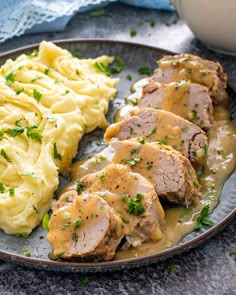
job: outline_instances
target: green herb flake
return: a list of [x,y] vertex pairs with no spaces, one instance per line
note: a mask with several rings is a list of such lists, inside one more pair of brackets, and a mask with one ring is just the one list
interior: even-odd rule
[[40,213],[40,212],[35,205],[32,205],[32,207],[36,214],[39,215]]
[[75,231],[74,233],[73,231],[72,236],[72,240],[76,242],[78,241],[78,236]]
[[83,222],[82,222],[81,218],[76,219],[73,223],[74,223],[74,229],[77,230]]
[[101,181],[105,181],[107,177],[105,174],[101,174],[103,175],[99,176],[99,178]]
[[42,222],[43,229],[48,231],[48,226],[49,218],[49,214],[47,213],[45,213],[43,217]]
[[44,70],[44,74],[47,75],[48,75],[50,70],[52,69],[48,68],[47,68]]
[[157,129],[158,128],[154,127],[147,133],[146,137],[149,137],[155,133]]
[[5,133],[5,130],[1,129],[0,130],[0,142],[2,140]]
[[208,148],[206,144],[203,146],[204,153],[206,156]]
[[22,87],[16,90],[16,95],[18,95],[24,91],[24,88]]
[[202,208],[202,209],[198,218],[197,219],[197,223],[194,228],[195,230],[199,230],[203,225],[212,226],[214,224],[213,221],[212,221],[207,217],[209,212],[209,204],[208,204],[206,205]]
[[183,85],[186,83],[186,80],[180,80],[180,81],[176,83],[175,90],[177,90]]
[[170,264],[169,266],[168,264],[168,269],[173,272],[175,272],[177,269],[177,265],[175,264]]
[[131,104],[134,106],[136,106],[138,103],[138,98],[130,100]]
[[80,283],[80,287],[83,288],[87,287],[90,282],[90,278],[87,276],[85,276],[81,278]]
[[80,73],[78,69],[76,69],[76,75],[80,75]]
[[102,8],[98,8],[94,10],[89,13],[89,16],[94,17],[110,17],[113,15]]
[[64,90],[66,91],[61,95],[66,95],[71,92],[69,91],[71,90],[66,89],[68,90]]
[[5,189],[4,185],[1,181],[0,183],[0,193],[4,193]]
[[128,214],[136,216],[140,216],[144,214],[145,210],[144,204],[142,203],[141,202],[144,197],[145,196],[141,194],[137,194],[136,197],[137,198],[130,199],[126,197],[123,199],[127,205],[127,206],[126,210]]
[[224,149],[217,149],[217,154],[222,155],[224,153]]
[[57,159],[62,161],[62,156],[58,153],[57,148],[57,146],[55,142],[53,145],[53,151],[54,159]]
[[131,28],[130,31],[130,35],[131,37],[135,37],[137,35],[137,31],[133,28]]
[[33,79],[29,82],[32,83],[33,83],[37,81],[42,79],[44,77],[38,77]]
[[120,215],[120,219],[126,224],[129,224],[129,221],[127,219]]
[[104,73],[108,76],[112,75],[111,74],[111,70],[106,66],[102,63],[98,62],[95,62],[94,65],[95,68],[100,71]]
[[132,154],[130,155],[132,155],[136,154],[140,152],[140,148],[135,148],[133,149],[132,149],[130,153]]
[[130,81],[132,80],[132,78],[131,74],[127,74],[126,79]]
[[180,129],[184,132],[190,131],[188,130],[191,129],[187,126],[185,126]]
[[132,167],[133,166],[140,162],[142,159],[143,158],[134,158],[132,159],[131,159],[126,162],[128,165]]
[[85,189],[85,184],[81,182],[77,182],[77,187],[76,185],[77,189],[76,189],[78,194],[80,195],[83,191],[84,187]]
[[23,251],[25,256],[28,257],[32,256],[31,255],[31,254],[28,248],[24,245],[22,248]]
[[232,251],[228,254],[231,256],[235,256],[236,258],[236,251]]
[[140,137],[137,138],[138,142],[142,144],[145,144],[145,139],[144,138],[140,136]]
[[[110,68],[110,70],[111,74],[116,73],[120,73],[125,67],[125,62],[123,58],[119,56],[115,56],[114,60]],[[113,64],[118,64],[116,65]]]
[[33,58],[33,57],[37,57],[39,53],[39,50],[37,49],[35,49],[31,52],[33,53],[28,54],[28,57]]
[[61,252],[55,255],[59,258],[60,258],[64,255],[65,251]]
[[22,238],[21,237],[26,239],[27,237],[28,239],[29,235],[28,233],[17,233],[14,235],[18,238]]
[[82,57],[82,56],[81,52],[79,48],[76,48],[75,53],[74,51],[74,56],[78,58],[79,59],[83,58]]
[[30,127],[26,127],[26,131],[27,129],[26,133],[27,137],[32,139],[34,141],[41,143],[42,141],[42,136],[39,130],[38,129],[38,125],[34,125]]
[[146,165],[146,169],[149,170],[153,167],[153,162],[147,162]]
[[15,189],[13,188],[9,188],[9,196],[12,197],[13,197],[15,193]]
[[150,26],[153,27],[155,26],[156,22],[155,20],[151,19],[149,22]]
[[33,96],[39,103],[39,101],[42,96],[42,95],[37,89],[33,89]]
[[149,68],[147,67],[141,67],[138,69],[138,73],[141,75],[145,75],[150,76],[151,74],[151,72]]
[[1,148],[1,154],[7,162],[11,162],[10,158],[9,157],[3,148],[2,150]]
[[5,131],[7,134],[13,137],[17,137],[15,136],[22,134],[24,132],[25,128],[26,127],[20,127],[13,129],[9,129]]
[[15,77],[16,75],[12,72],[10,73],[5,77],[6,81],[6,85],[11,86],[15,81]]

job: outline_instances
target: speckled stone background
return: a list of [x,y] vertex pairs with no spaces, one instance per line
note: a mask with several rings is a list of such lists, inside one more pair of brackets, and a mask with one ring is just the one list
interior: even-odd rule
[[[198,294],[236,295],[236,258],[228,254],[232,251],[236,251],[236,220],[213,238],[201,246],[191,251],[148,267],[110,273],[87,274],[90,282],[86,288],[81,288],[80,283],[84,276],[80,274],[40,271],[25,268],[0,261],[0,295],[15,294],[19,295],[28,294],[94,294],[123,294],[127,295],[138,294],[178,295],[187,294],[191,295]],[[67,26],[64,32],[46,34],[28,35],[12,39],[0,45],[0,53],[16,48],[46,40],[51,40],[71,38],[104,38],[137,42],[159,47],[178,52],[190,52],[211,59],[221,61],[228,75],[231,86],[236,89],[236,57],[232,57],[215,53],[209,50],[195,38],[183,21],[179,20],[175,13],[155,11],[135,8],[119,4],[111,4],[106,9],[112,13],[112,17],[90,17],[88,13],[76,15]],[[130,36],[130,28],[135,28],[138,34],[134,37]],[[152,28],[149,22],[152,18],[157,23]],[[172,269],[171,265],[176,265],[176,269]]]

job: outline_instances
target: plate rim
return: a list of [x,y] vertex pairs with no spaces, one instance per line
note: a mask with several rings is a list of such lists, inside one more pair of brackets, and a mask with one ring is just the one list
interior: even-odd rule
[[[225,216],[222,220],[204,232],[195,237],[190,240],[178,245],[162,250],[162,251],[142,256],[126,259],[101,262],[81,262],[59,261],[47,260],[39,258],[27,257],[22,255],[16,254],[0,249],[0,259],[4,260],[4,261],[17,263],[25,266],[49,270],[69,272],[92,272],[111,271],[116,269],[120,270],[135,267],[140,267],[149,264],[155,263],[159,260],[163,260],[175,255],[185,252],[192,248],[194,248],[206,241],[216,234],[235,218],[236,218],[236,207],[230,213]],[[49,41],[58,45],[78,43],[95,43],[118,44],[126,46],[143,48],[152,50],[167,54],[173,55],[178,53],[162,48],[157,47],[140,43],[118,40],[98,38],[72,38],[68,39],[61,39]],[[16,54],[20,54],[38,47],[40,43],[36,43],[24,46],[0,54],[0,59],[5,58],[10,58]],[[228,84],[234,93],[234,88]]]

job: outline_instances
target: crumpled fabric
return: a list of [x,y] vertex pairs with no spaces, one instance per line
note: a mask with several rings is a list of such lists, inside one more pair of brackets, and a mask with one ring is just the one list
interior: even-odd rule
[[[43,32],[62,31],[72,16],[78,12],[83,12],[100,7],[104,6],[108,3],[118,1],[116,0],[0,0],[0,43],[15,36],[19,36],[25,33],[36,33]],[[174,7],[170,4],[168,0],[120,0],[120,2],[131,5],[153,9],[174,10]]]

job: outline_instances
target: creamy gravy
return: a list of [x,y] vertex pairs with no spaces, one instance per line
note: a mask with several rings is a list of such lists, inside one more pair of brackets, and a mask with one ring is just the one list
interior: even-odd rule
[[[225,181],[236,167],[236,128],[230,120],[230,112],[222,107],[215,107],[214,116],[215,121],[213,127],[208,134],[209,142],[208,152],[206,162],[204,166],[204,172],[198,172],[199,181],[202,187],[201,201],[186,208],[182,207],[176,207],[165,209],[165,221],[161,228],[164,237],[158,242],[144,242],[141,246],[134,248],[130,248],[126,250],[118,250],[114,259],[123,259],[145,255],[157,252],[174,245],[180,241],[185,235],[193,231],[195,226],[197,217],[202,208],[209,202],[211,211],[217,206],[223,185]],[[109,162],[109,148],[106,148],[98,158],[79,161],[73,164],[71,168],[71,177],[73,181],[62,191],[64,192],[75,187],[75,181],[79,179],[86,174],[100,170],[106,166]]]

